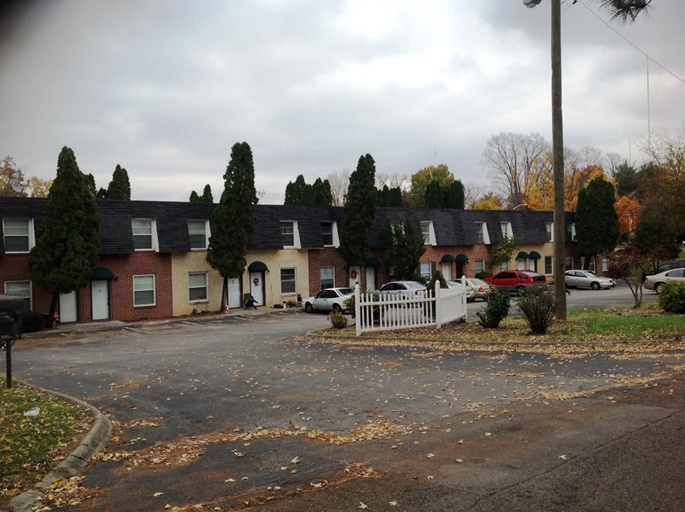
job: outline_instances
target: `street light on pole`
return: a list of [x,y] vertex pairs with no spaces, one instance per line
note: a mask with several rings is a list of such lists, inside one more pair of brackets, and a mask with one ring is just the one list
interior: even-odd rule
[[[567,316],[566,308],[565,279],[565,245],[564,178],[563,143],[562,89],[561,70],[561,0],[550,0],[552,5],[551,14],[551,53],[552,75],[552,140],[554,165],[553,169],[554,203],[553,223],[554,251],[553,274],[556,305],[555,315],[557,320],[566,320]],[[541,3],[541,0],[523,0],[524,6],[532,8]]]

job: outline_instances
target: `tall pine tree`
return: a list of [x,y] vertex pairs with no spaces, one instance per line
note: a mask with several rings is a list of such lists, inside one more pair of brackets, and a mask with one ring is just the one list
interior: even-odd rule
[[620,233],[620,227],[617,213],[615,207],[615,189],[611,183],[601,178],[595,178],[583,189],[579,191],[575,222],[576,236],[578,242],[577,251],[581,256],[586,256],[585,265],[587,269],[590,257],[600,254],[606,254],[612,251],[618,241]]
[[112,180],[109,184],[107,191],[106,198],[116,200],[130,200],[131,194],[131,190],[129,178],[126,170],[118,165],[117,165],[113,174]]
[[258,202],[254,181],[255,177],[253,158],[250,146],[245,142],[234,144],[231,153],[231,158],[224,176],[224,189],[219,203],[213,214],[212,236],[210,238],[206,261],[223,276],[222,309],[228,308],[228,279],[242,276],[245,270],[248,241],[254,232],[256,216],[256,206]]
[[355,171],[351,174],[344,207],[339,250],[348,265],[361,264],[370,258],[370,234],[375,221],[377,190],[375,186],[375,161],[369,153],[360,157]]
[[80,172],[73,151],[65,146],[59,154],[56,177],[50,190],[44,220],[38,230],[36,244],[29,254],[29,272],[36,285],[52,294],[49,315],[53,318],[60,293],[69,293],[89,283],[94,268],[98,262],[100,221],[96,200],[85,176]]

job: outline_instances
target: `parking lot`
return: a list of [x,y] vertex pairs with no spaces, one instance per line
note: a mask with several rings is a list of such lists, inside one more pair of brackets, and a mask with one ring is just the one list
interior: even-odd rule
[[[384,344],[360,347],[345,342],[329,343],[303,334],[330,325],[325,315],[285,311],[257,316],[237,315],[214,320],[130,327],[115,331],[21,341],[14,352],[16,377],[84,400],[100,409],[115,422],[114,438],[103,456],[92,464],[82,485],[96,496],[69,510],[238,510],[255,507],[270,510],[531,510],[645,509],[648,498],[664,505],[685,497],[684,485],[664,490],[670,469],[685,464],[682,444],[664,447],[654,441],[658,433],[665,442],[683,424],[682,351],[660,354],[591,351],[579,358],[560,351],[526,352],[433,351]],[[647,494],[630,480],[647,478],[630,467],[637,461],[652,468],[648,475],[655,490]],[[576,292],[606,300],[612,298],[610,290]]]

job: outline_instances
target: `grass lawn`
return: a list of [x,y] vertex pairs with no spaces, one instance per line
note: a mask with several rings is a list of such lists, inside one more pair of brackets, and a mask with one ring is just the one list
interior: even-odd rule
[[[31,488],[72,451],[80,441],[92,422],[92,416],[90,412],[74,404],[13,380],[11,389],[7,389],[4,375],[0,380],[0,510],[14,496]],[[24,415],[31,410],[38,415]]]

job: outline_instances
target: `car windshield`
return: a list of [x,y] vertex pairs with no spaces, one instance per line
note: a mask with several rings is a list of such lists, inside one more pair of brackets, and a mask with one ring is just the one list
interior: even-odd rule
[[405,284],[407,288],[411,288],[418,289],[423,288],[423,285],[419,284],[421,283],[411,282],[406,282]]
[[472,284],[476,286],[480,286],[487,285],[487,283],[486,282],[482,280],[477,278],[474,278],[469,280]]

